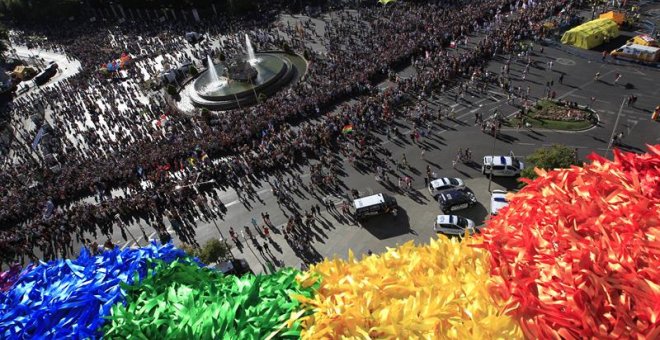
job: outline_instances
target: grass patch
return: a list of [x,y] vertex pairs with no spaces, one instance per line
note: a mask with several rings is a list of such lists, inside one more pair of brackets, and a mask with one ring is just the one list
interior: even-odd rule
[[[539,100],[527,113],[525,119],[526,123],[531,124],[531,128],[538,128],[571,131],[577,131],[586,129],[594,125],[594,122],[588,119],[576,120],[557,120],[546,118],[551,113],[568,112],[569,110],[583,112],[588,112],[585,110],[574,108],[569,108],[565,106],[549,100]],[[505,122],[505,125],[512,127],[516,127],[519,125],[520,119],[513,117]]]

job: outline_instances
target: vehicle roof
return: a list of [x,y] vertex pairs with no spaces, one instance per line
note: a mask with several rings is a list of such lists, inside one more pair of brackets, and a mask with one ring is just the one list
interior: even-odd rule
[[454,215],[438,215],[436,218],[436,223],[441,224],[449,223],[452,224],[456,225],[458,220],[458,216]]
[[653,53],[657,52],[660,48],[656,47],[648,46],[637,44],[628,44],[623,46],[620,48],[625,48],[632,49]]
[[513,158],[510,156],[484,156],[484,164],[501,165],[512,165],[513,163]]
[[[451,178],[443,177],[444,178],[439,178],[434,180],[430,182],[431,186],[431,187],[436,188],[440,186],[445,186],[443,185],[451,184],[450,179],[451,181]],[[456,179],[459,183],[463,181],[457,178]]]
[[504,198],[507,194],[507,192],[502,190],[494,190],[491,196],[491,205],[490,209],[491,214],[497,214],[498,211],[503,208],[509,205],[509,203],[507,200],[506,202],[498,201],[497,198]]
[[380,194],[377,194],[360,198],[354,200],[354,206],[356,209],[368,206],[370,206],[383,203],[385,202],[385,198],[383,194],[379,193]]
[[444,201],[452,201],[459,200],[463,201],[468,199],[468,190],[454,189],[449,189],[449,190],[441,192],[439,196],[438,197]]
[[646,34],[641,34],[636,36],[635,37],[635,38],[639,38],[647,42],[652,42],[656,40],[652,37]]

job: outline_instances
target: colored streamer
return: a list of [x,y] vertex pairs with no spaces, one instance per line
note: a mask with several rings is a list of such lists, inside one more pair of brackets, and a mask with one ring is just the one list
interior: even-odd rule
[[372,255],[357,262],[349,252],[349,260],[327,260],[312,267],[309,272],[299,278],[304,285],[314,282],[317,276],[321,278],[320,290],[313,298],[298,297],[306,309],[314,312],[310,315],[291,319],[296,322],[302,322],[303,328],[302,336],[307,339],[338,338],[345,336],[357,336],[363,338],[457,338],[461,339],[520,338],[522,334],[516,323],[504,313],[504,302],[493,300],[488,291],[489,281],[487,252],[471,247],[476,241],[469,239],[462,242],[442,237],[438,240],[431,240],[430,245],[414,246],[412,241],[397,248],[389,249],[384,255]]
[[91,256],[87,250],[83,249],[79,257],[73,260],[59,260],[41,264],[20,276],[10,291],[0,293],[0,338],[7,339],[49,338],[57,339],[72,338],[96,338],[100,336],[100,330],[105,321],[104,316],[108,315],[112,306],[123,301],[125,297],[119,283],[131,283],[144,277],[147,272],[147,259],[159,259],[170,262],[176,259],[187,257],[184,252],[175,248],[170,244],[163,246],[153,244],[148,247],[132,250],[120,250],[116,248],[97,256]]
[[640,155],[615,151],[614,162],[592,154],[593,164],[547,172],[538,170],[539,178],[531,182],[520,192],[513,196],[509,206],[490,222],[485,230],[485,247],[491,254],[492,273],[497,279],[499,296],[512,300],[512,313],[521,324],[527,338],[559,339],[592,338],[660,338],[660,184],[660,146],[650,147],[650,153]]
[[285,269],[270,275],[247,275],[242,277],[226,276],[217,271],[179,262],[167,263],[159,262],[139,285],[126,288],[128,295],[126,305],[115,305],[104,335],[109,338],[128,338],[151,339],[160,337],[178,339],[211,339],[215,338],[234,339],[298,338],[300,331],[299,323],[292,323],[290,328],[286,328],[286,322],[292,314],[300,309],[298,301],[291,298],[291,295],[312,298],[314,285],[302,286],[295,280],[299,272],[293,269]]

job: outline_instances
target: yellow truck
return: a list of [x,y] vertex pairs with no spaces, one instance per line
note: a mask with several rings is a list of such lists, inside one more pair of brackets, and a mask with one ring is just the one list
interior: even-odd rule
[[645,34],[635,36],[627,41],[628,44],[635,44],[645,46],[656,47],[660,47],[658,44],[657,40],[650,36]]
[[657,47],[645,46],[637,44],[627,44],[611,52],[611,57],[618,59],[630,60],[642,62],[647,63],[655,63],[660,62],[660,48]]

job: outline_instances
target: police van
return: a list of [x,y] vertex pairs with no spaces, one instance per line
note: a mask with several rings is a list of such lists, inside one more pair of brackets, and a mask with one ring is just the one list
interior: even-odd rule
[[381,193],[360,198],[354,200],[353,203],[355,210],[355,217],[359,220],[363,220],[369,217],[388,213],[392,213],[396,215],[396,211],[398,206],[396,199],[386,194]]
[[520,174],[524,168],[524,163],[514,157],[510,156],[484,156],[483,161],[482,170],[482,174],[486,175],[492,173],[493,176],[514,177],[520,175]]

